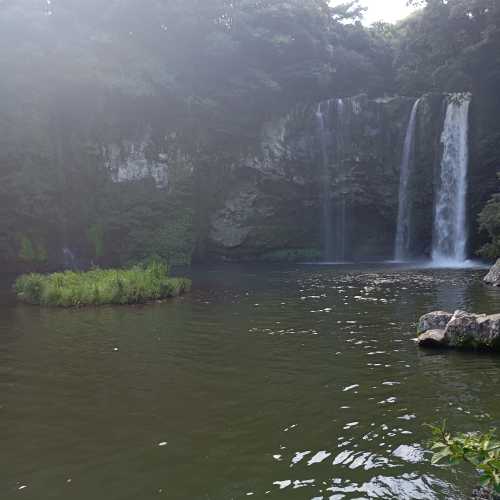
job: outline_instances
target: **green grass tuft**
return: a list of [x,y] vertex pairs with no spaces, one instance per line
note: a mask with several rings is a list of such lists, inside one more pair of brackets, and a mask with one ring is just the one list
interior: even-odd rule
[[117,304],[138,304],[178,296],[191,291],[191,281],[184,278],[169,278],[168,273],[168,266],[160,262],[152,262],[146,267],[136,266],[130,269],[122,270],[111,269],[107,270],[96,269],[86,272],[77,272],[69,271],[47,275],[37,274],[29,274],[19,277],[14,286],[15,291],[19,299],[27,303],[46,306],[73,307],[92,305]]

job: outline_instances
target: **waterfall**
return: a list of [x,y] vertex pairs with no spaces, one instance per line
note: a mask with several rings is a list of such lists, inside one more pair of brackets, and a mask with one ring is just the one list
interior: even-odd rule
[[458,94],[448,97],[446,114],[441,141],[443,148],[443,155],[441,164],[440,185],[436,194],[432,259],[436,264],[453,265],[463,263],[466,259],[466,247],[467,241],[466,218],[467,177],[468,163],[468,119],[470,103],[470,96]]
[[402,261],[409,259],[410,255],[411,233],[411,199],[409,195],[409,182],[413,171],[414,161],[415,134],[418,110],[421,99],[417,99],[412,108],[406,133],[400,169],[399,200],[397,226],[397,231],[395,245],[395,260]]
[[338,216],[338,226],[337,238],[338,244],[337,257],[336,261],[345,262],[346,260],[346,232],[347,228],[346,219],[347,212],[346,201],[346,197],[343,192],[339,203]]
[[347,225],[346,220],[347,204],[346,197],[343,192],[332,201],[331,184],[331,162],[340,163],[343,146],[342,134],[344,133],[345,120],[344,116],[346,111],[343,99],[322,101],[318,106],[316,112],[316,119],[321,152],[322,216],[323,257],[326,262],[344,262],[346,257],[346,235]]
[[332,204],[330,190],[330,180],[331,182],[329,167],[328,142],[328,133],[325,124],[325,115],[321,106],[326,106],[326,117],[329,117],[330,100],[324,103],[319,103],[316,113],[316,117],[321,150],[322,170],[321,174],[322,194],[322,208],[323,256],[325,261],[330,261],[333,259],[332,208]]
[[[346,152],[345,148],[346,144],[346,139],[349,135],[350,129],[349,119],[351,110],[344,105],[344,100],[340,98],[336,100],[337,128],[336,155],[336,161],[339,167],[339,173],[344,174],[344,167],[343,163],[345,159]],[[346,243],[347,221],[347,203],[345,191],[345,185],[337,201],[337,249],[336,260],[342,262],[346,262]],[[350,100],[352,106],[352,100]]]

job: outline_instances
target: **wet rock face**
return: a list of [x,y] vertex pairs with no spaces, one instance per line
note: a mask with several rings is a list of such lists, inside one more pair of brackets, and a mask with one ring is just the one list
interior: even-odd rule
[[166,156],[155,152],[155,148],[151,136],[150,130],[146,130],[141,137],[136,139],[124,140],[104,146],[104,151],[105,165],[111,175],[112,180],[117,183],[140,181],[146,179],[153,179],[158,188],[165,188],[168,184],[168,168]]
[[288,115],[265,125],[261,133],[260,142],[254,151],[239,160],[225,174],[220,192],[224,195],[217,208],[209,216],[208,250],[210,257],[236,260],[257,258],[275,250],[288,249],[314,248],[320,246],[316,221],[319,217],[319,208],[316,190],[315,138],[312,108],[301,106],[294,110]]
[[[222,190],[225,196],[219,208],[211,215],[208,247],[213,255],[238,258],[242,256],[256,257],[270,251],[292,248],[322,249],[322,217],[324,192],[330,192],[333,224],[341,225],[339,218],[344,216],[346,253],[353,258],[392,258],[398,205],[399,173],[402,147],[413,99],[402,97],[370,100],[364,95],[340,100],[334,99],[320,103],[324,117],[324,138],[320,136],[317,113],[318,105],[299,105],[288,114],[265,125],[262,130],[260,141],[253,151],[234,164]],[[334,227],[332,231],[338,237],[338,230]],[[325,162],[329,175],[325,177]]]
[[250,184],[247,189],[243,189],[234,197],[227,200],[224,208],[218,211],[213,217],[210,237],[224,247],[230,249],[239,247],[245,243],[252,229],[251,219],[257,209],[254,205],[257,195],[256,191]]
[[[330,193],[332,233],[340,241],[350,260],[393,259],[397,217],[402,150],[411,110],[415,99],[404,97],[372,99],[362,95],[355,97],[325,101],[311,105],[298,105],[285,116],[271,121],[263,127],[259,142],[233,165],[220,190],[223,196],[214,212],[210,213],[208,245],[209,255],[227,258],[256,257],[267,252],[292,248],[321,250],[324,246],[324,193]],[[413,234],[411,255],[422,257],[429,253],[432,236],[434,174],[441,154],[439,141],[443,123],[443,94],[430,94],[422,98],[417,121],[414,173],[409,179]],[[317,120],[321,112],[322,129]]]
[[500,314],[492,315],[474,314],[458,310],[454,314],[438,311],[427,314],[420,319],[418,329],[419,334],[418,343],[423,347],[445,347],[465,349],[480,349],[496,351],[500,351]]
[[498,259],[496,263],[493,265],[488,273],[484,278],[484,282],[489,285],[497,287],[500,287],[500,259]]

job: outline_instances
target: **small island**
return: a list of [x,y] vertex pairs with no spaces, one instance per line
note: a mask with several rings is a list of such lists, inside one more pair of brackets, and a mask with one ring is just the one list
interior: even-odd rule
[[159,262],[152,262],[145,266],[135,266],[129,269],[95,269],[85,272],[68,271],[50,274],[26,274],[18,278],[14,285],[14,289],[19,299],[30,304],[46,306],[69,307],[92,306],[111,304],[123,305],[132,304],[138,304],[180,296],[190,290],[191,283],[190,279],[169,277],[169,269],[166,264]]

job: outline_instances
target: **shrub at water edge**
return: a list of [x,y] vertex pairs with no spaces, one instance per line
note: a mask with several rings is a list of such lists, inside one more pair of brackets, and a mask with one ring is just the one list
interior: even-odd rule
[[49,306],[70,307],[88,305],[121,304],[135,304],[172,297],[178,296],[189,291],[191,287],[191,281],[184,278],[172,278],[168,276],[168,265],[154,261],[145,267],[137,266],[126,270],[110,269],[106,270],[96,269],[86,272],[77,272],[69,271],[47,275],[37,274],[27,274],[18,278],[14,286],[15,291],[19,299],[28,303]]
[[497,499],[500,492],[500,447],[495,428],[485,433],[476,432],[451,434],[446,427],[446,421],[440,426],[434,426],[428,425],[433,433],[432,448],[433,455],[431,461],[433,465],[441,463],[451,466],[456,466],[464,463],[469,465],[479,472],[479,478],[482,489],[475,492],[475,497]]

